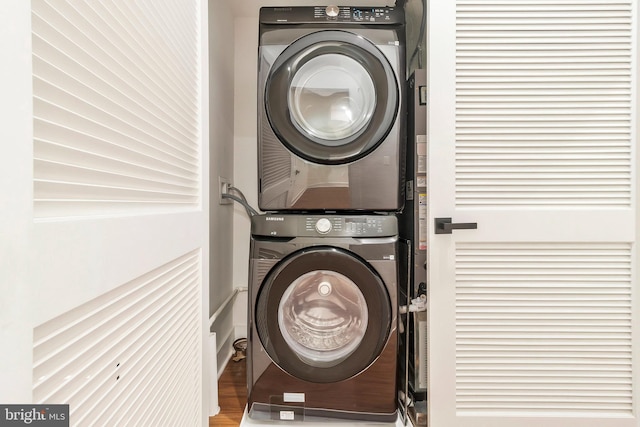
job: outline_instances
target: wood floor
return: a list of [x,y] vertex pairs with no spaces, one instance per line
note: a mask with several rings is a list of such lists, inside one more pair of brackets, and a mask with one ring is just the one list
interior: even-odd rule
[[239,427],[246,403],[247,394],[246,377],[246,358],[238,362],[229,361],[218,382],[218,386],[220,413],[214,417],[210,417],[209,422],[209,427]]

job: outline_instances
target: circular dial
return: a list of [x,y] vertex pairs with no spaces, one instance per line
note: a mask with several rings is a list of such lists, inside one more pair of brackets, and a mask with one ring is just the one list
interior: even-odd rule
[[335,5],[330,5],[326,7],[325,11],[327,16],[332,17],[337,17],[339,13],[339,7]]
[[325,218],[321,218],[316,222],[315,227],[317,232],[321,234],[325,234],[331,231],[332,227],[332,225],[329,219]]

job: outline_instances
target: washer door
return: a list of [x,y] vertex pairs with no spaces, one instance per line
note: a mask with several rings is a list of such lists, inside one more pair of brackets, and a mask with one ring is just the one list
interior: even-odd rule
[[297,378],[316,383],[324,383],[340,381],[356,375],[366,369],[378,356],[384,347],[390,331],[392,315],[389,295],[382,280],[367,262],[356,255],[343,249],[328,247],[315,247],[298,251],[276,265],[265,278],[256,302],[255,312],[256,326],[261,343],[273,361],[282,369]]
[[273,64],[265,85],[265,110],[272,129],[286,147],[297,155],[312,162],[323,164],[338,164],[350,162],[365,156],[379,145],[389,133],[395,121],[399,104],[399,90],[393,70],[383,53],[372,43],[360,36],[346,31],[319,31],[300,38],[285,49]]

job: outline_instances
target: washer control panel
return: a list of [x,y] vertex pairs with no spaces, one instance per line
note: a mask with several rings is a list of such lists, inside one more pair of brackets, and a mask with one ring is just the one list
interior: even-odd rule
[[307,23],[334,23],[338,22],[342,24],[348,23],[359,24],[404,24],[404,14],[401,8],[391,7],[355,7],[330,5],[328,6],[306,7],[305,6],[291,7],[263,7],[260,11],[260,22],[264,24],[283,24],[290,23],[294,24]]
[[326,235],[330,234],[338,236],[355,236],[353,237],[364,236],[373,237],[387,234],[387,222],[386,217],[367,216],[349,217],[324,217],[318,218],[314,216],[306,218],[305,229],[306,232],[311,232],[315,230],[319,235]]
[[398,232],[397,217],[390,215],[325,215],[266,214],[252,217],[252,232],[253,236],[277,237],[383,237],[396,236]]
[[344,22],[366,22],[373,23],[396,22],[395,8],[391,7],[351,7],[330,5],[326,7],[314,7],[314,20],[324,20]]

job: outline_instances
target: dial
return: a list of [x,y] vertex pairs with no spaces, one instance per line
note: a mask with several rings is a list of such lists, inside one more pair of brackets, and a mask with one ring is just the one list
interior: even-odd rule
[[330,232],[332,228],[332,225],[330,220],[326,218],[321,218],[316,222],[315,227],[317,232],[321,234],[326,234]]
[[327,16],[333,18],[337,17],[339,13],[339,7],[334,5],[330,5],[326,7],[325,11]]

